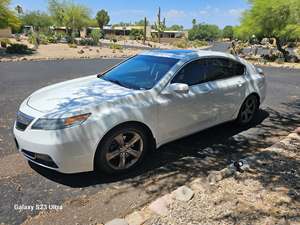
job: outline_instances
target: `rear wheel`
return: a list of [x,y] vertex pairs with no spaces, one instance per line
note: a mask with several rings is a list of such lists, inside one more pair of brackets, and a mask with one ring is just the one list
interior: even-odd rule
[[249,96],[248,96],[242,105],[237,119],[238,124],[243,126],[247,125],[251,123],[255,117],[255,115],[257,112],[259,108],[259,100],[257,96],[255,95],[251,95]]
[[127,171],[133,168],[141,162],[148,149],[149,143],[147,135],[143,128],[138,126],[132,125],[128,125],[126,126],[118,127],[109,132],[103,139],[98,147],[95,158],[95,166],[97,170],[100,170],[110,174],[115,173],[122,173]]

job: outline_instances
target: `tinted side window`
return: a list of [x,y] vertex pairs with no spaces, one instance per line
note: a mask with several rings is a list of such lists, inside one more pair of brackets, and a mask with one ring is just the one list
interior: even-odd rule
[[210,81],[214,80],[223,79],[228,77],[231,76],[231,72],[228,66],[229,61],[227,59],[217,58],[209,58],[211,59],[206,59],[208,73],[207,74],[207,80]]
[[246,68],[245,67],[243,64],[236,62],[234,62],[234,65],[235,75],[244,75],[245,73]]
[[243,75],[245,71],[245,67],[241,64],[232,60],[223,58],[212,58],[206,60],[207,62],[207,66],[208,70],[207,79],[209,81],[221,79],[224,79],[239,75]]
[[202,83],[203,82],[205,82],[207,70],[206,65],[204,60],[198,60],[188,64],[181,69],[174,78],[171,83],[184,83],[189,85],[189,86]]

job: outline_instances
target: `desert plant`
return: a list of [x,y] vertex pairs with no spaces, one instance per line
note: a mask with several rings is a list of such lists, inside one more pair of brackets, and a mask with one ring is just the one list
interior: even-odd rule
[[130,32],[130,38],[133,40],[141,40],[143,36],[143,30],[136,29],[132,29]]
[[174,46],[178,48],[188,48],[189,46],[189,44],[187,40],[185,39],[181,39],[173,43]]
[[190,43],[191,47],[198,48],[205,46],[209,45],[208,44],[208,42],[206,41],[197,40],[193,41]]
[[45,45],[49,44],[49,37],[44,34],[40,34],[38,35],[39,43],[40,44],[44,44]]
[[95,30],[92,30],[90,35],[94,43],[94,45],[98,45],[100,39],[102,34],[101,35],[101,31],[99,30],[93,29]]
[[32,50],[28,48],[28,46],[27,45],[15,43],[16,44],[11,44],[6,48],[6,52],[10,54],[31,54],[32,52]]
[[71,48],[77,48],[77,45],[74,43],[70,43],[67,45]]
[[124,48],[120,45],[115,43],[111,43],[109,46],[110,49],[117,50],[121,50]]
[[89,46],[94,46],[95,45],[95,41],[93,39],[89,38],[83,38],[85,39],[81,39],[79,42],[80,45]]
[[28,36],[28,41],[29,43],[34,45],[37,50],[39,44],[39,40],[36,33],[35,32],[31,32]]
[[0,42],[1,47],[5,48],[10,44],[11,44],[10,40],[6,38],[7,39],[1,39]]

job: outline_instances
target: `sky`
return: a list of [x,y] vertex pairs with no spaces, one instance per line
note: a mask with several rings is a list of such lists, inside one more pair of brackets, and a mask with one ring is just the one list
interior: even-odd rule
[[[158,7],[161,7],[161,16],[166,18],[166,23],[168,27],[174,24],[178,24],[182,25],[186,28],[190,28],[192,25],[192,19],[195,18],[198,23],[201,22],[215,24],[222,28],[227,25],[238,25],[240,19],[241,13],[249,7],[246,0],[104,0],[73,0],[73,2],[87,6],[91,11],[93,16],[95,16],[96,12],[101,9],[107,10],[111,19],[110,24],[121,22],[133,22],[141,20],[146,16],[152,24],[156,19]],[[21,5],[25,12],[33,10],[47,11],[47,0],[12,0],[11,6]]]

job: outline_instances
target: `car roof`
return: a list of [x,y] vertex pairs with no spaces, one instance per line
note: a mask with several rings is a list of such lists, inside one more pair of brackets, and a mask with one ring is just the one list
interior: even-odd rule
[[155,56],[173,58],[180,59],[189,59],[203,57],[213,56],[226,57],[234,59],[237,59],[233,55],[221,52],[214,51],[208,50],[200,50],[182,49],[175,49],[171,50],[152,50],[140,53],[139,55],[148,55]]

